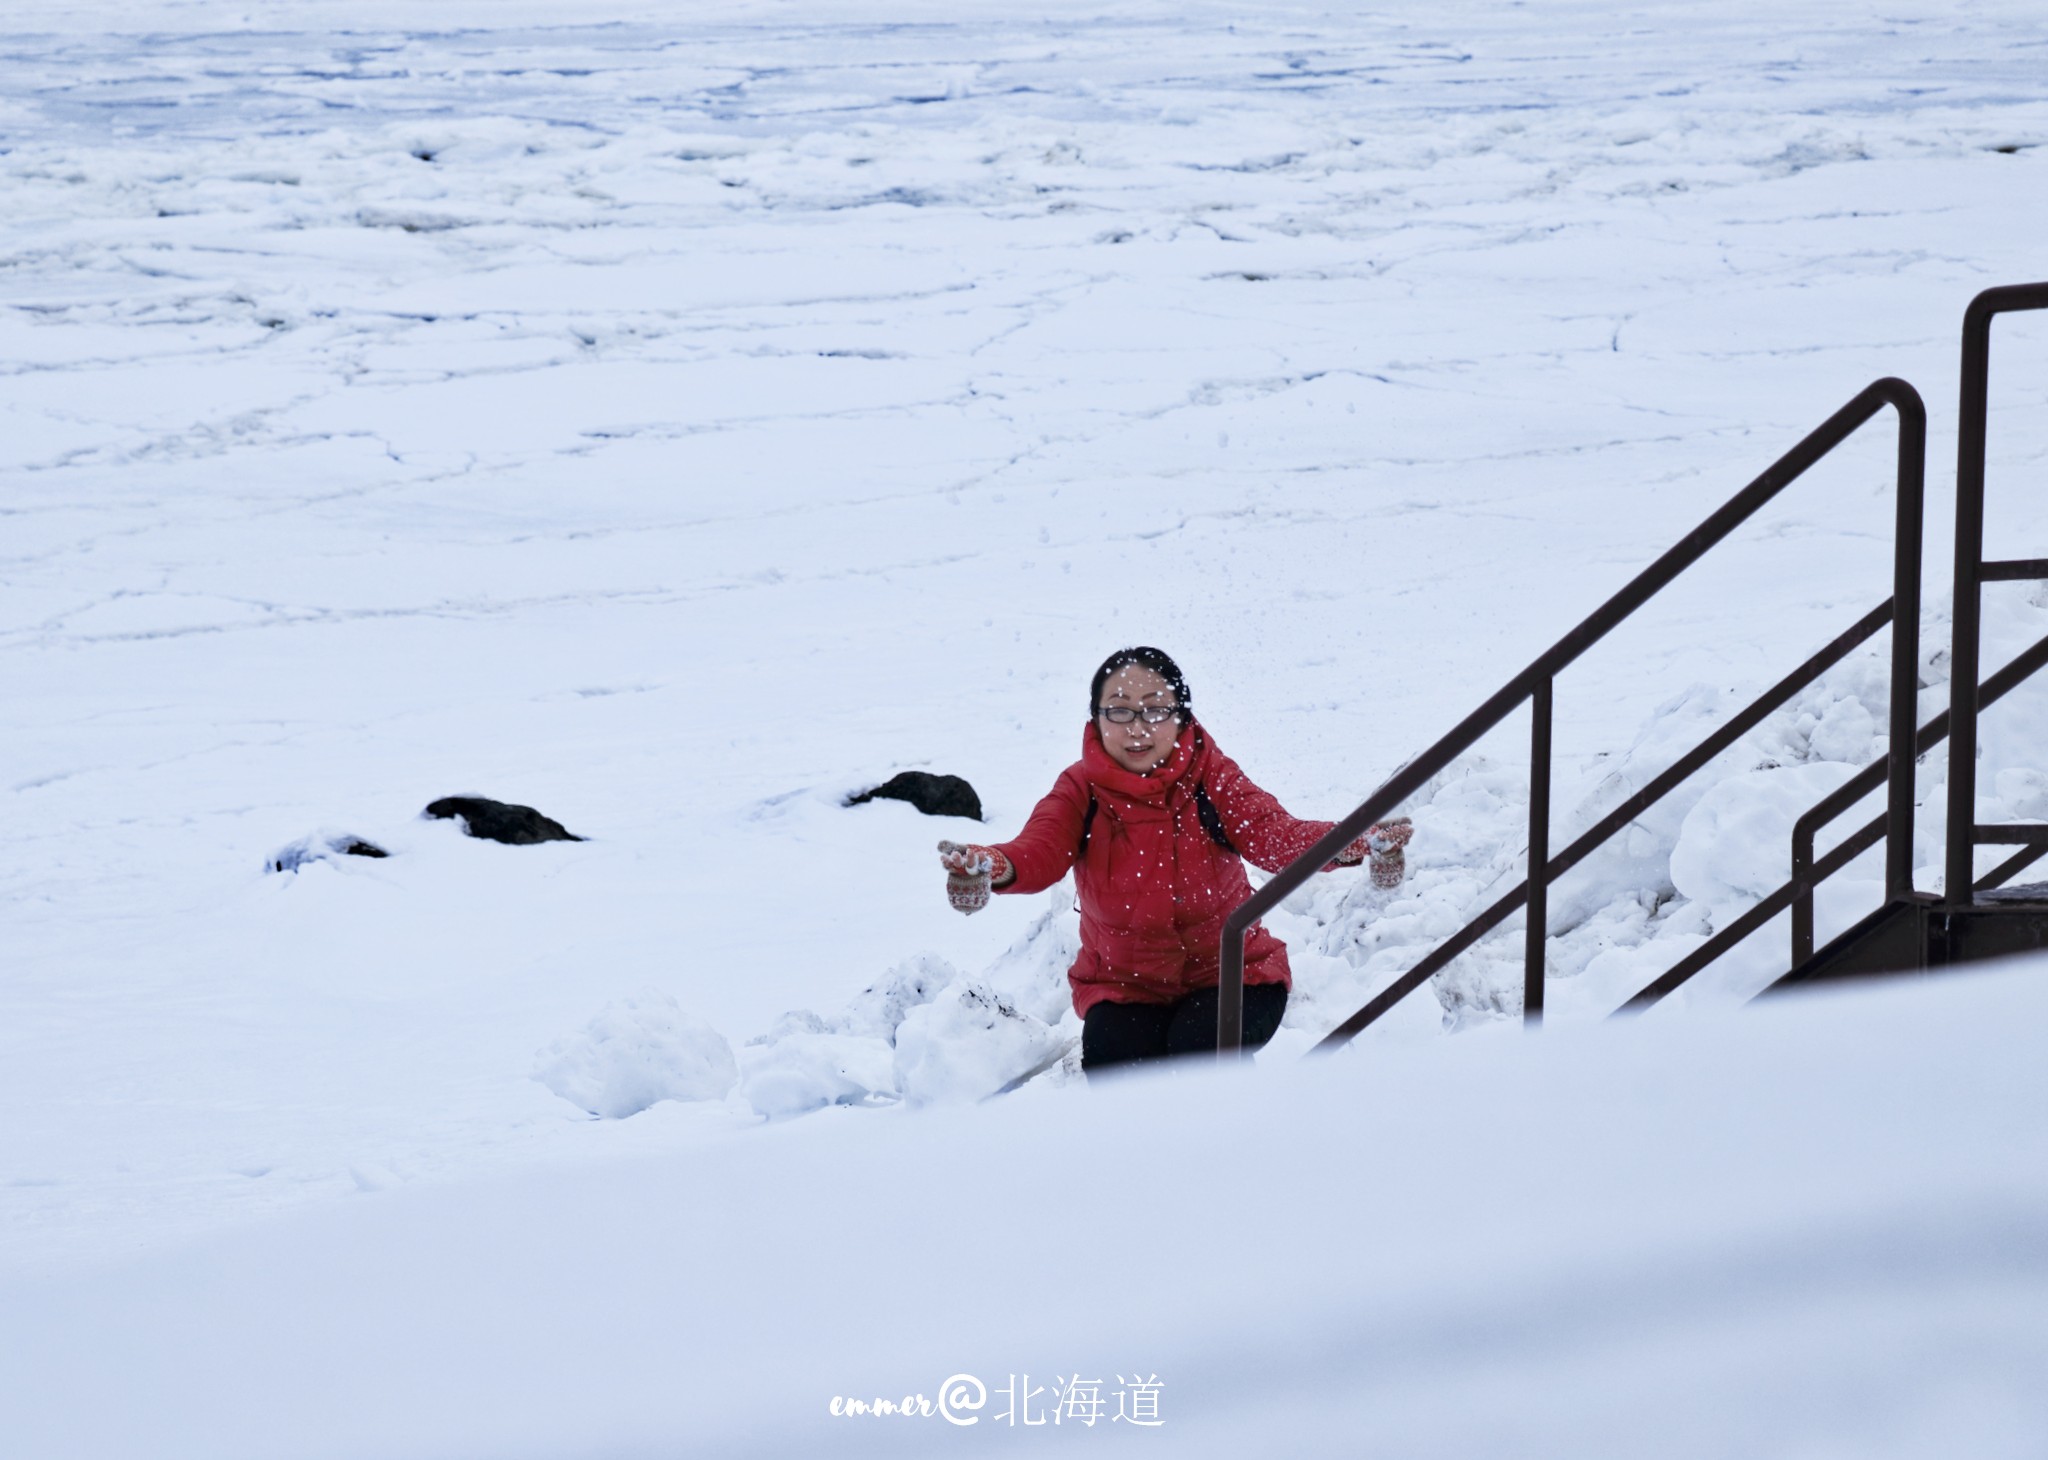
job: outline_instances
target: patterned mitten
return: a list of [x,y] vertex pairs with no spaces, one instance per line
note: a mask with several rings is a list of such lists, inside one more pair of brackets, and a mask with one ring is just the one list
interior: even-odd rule
[[1401,885],[1405,874],[1405,861],[1403,849],[1412,837],[1413,829],[1411,819],[1404,817],[1375,825],[1367,831],[1365,839],[1370,849],[1370,863],[1369,874],[1372,886],[1381,889],[1392,889]]
[[987,846],[941,841],[938,845],[942,866],[947,872],[947,897],[952,906],[964,914],[970,915],[983,909],[989,901],[992,883],[1006,883],[1014,878],[1014,870],[1003,852]]
[[1333,866],[1354,867],[1371,859],[1370,875],[1374,886],[1386,888],[1400,885],[1404,870],[1404,861],[1401,849],[1412,836],[1412,824],[1408,818],[1402,817],[1372,826],[1333,859]]

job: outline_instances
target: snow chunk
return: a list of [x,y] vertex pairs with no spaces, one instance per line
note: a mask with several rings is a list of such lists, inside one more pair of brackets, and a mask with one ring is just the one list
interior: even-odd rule
[[2030,821],[2048,820],[2048,776],[2038,770],[2027,768],[2004,768],[1996,771],[1989,779],[1995,790],[1996,798],[2017,818]]
[[722,1098],[738,1079],[738,1069],[730,1045],[719,1032],[684,1011],[671,996],[652,988],[609,1005],[579,1033],[556,1042],[538,1055],[532,1076],[559,1096],[602,1118],[625,1118],[663,1100],[706,1100]]
[[898,1029],[894,1064],[897,1084],[906,1100],[914,1104],[974,1101],[995,1093],[1013,1080],[1056,1058],[1066,1041],[1047,1023],[1016,1008],[979,978],[953,983],[935,1001],[912,1011]]
[[836,1032],[879,1039],[894,1047],[897,1031],[910,1011],[933,1000],[941,989],[958,977],[957,971],[949,962],[932,954],[922,954],[892,968],[854,998],[827,1027]]
[[1068,974],[1080,950],[1079,917],[1070,880],[1060,882],[1049,891],[1045,908],[1017,940],[983,971],[982,978],[1000,997],[1048,1025],[1057,1024],[1072,1011],[1072,995]]
[[1858,767],[1844,763],[1817,762],[1741,774],[1722,781],[1706,793],[1686,816],[1670,861],[1672,883],[1683,896],[1711,905],[1754,900],[1776,889],[1790,875],[1790,831],[1799,817],[1855,775]]
[[1826,709],[1809,735],[1809,744],[1813,754],[1822,761],[1854,763],[1859,766],[1875,758],[1877,747],[1877,723],[1871,711],[1859,698],[1846,697],[1837,701]]
[[771,1119],[787,1118],[834,1104],[859,1104],[894,1099],[898,1093],[889,1043],[877,1037],[794,1030],[768,1043],[749,1045],[740,1052],[744,1071],[738,1094],[759,1114]]
[[1078,918],[1070,891],[1055,889],[1039,917],[979,978],[968,978],[943,958],[926,953],[896,965],[829,1018],[805,1009],[786,1013],[741,1051],[740,1096],[762,1116],[781,1119],[834,1104],[929,1103],[978,1100],[1051,1066],[1071,1042],[1071,1005],[1066,973],[1079,946]]
[[741,1053],[740,1096],[758,1113],[771,1119],[785,1118],[829,1105],[893,1101],[899,1094],[892,1056],[898,1030],[910,1012],[928,1003],[960,975],[950,962],[924,953],[888,970],[848,1003],[836,1016],[827,1018],[805,1009],[782,1014],[768,1033],[750,1041]]

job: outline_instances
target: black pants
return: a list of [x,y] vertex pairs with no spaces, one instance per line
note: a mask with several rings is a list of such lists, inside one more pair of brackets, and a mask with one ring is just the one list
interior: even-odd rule
[[[1082,1067],[1091,1072],[1110,1066],[1191,1054],[1214,1054],[1219,991],[1213,986],[1194,991],[1171,1005],[1129,1004],[1105,1001],[1093,1005],[1085,1015],[1082,1042]],[[1279,983],[1246,985],[1243,1006],[1243,1047],[1249,1050],[1264,1046],[1279,1027],[1288,999],[1287,989]]]

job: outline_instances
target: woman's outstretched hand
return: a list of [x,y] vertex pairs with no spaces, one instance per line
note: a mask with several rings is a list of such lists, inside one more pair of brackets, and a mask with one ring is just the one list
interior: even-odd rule
[[993,884],[1005,884],[1014,878],[1014,870],[1003,852],[987,846],[940,841],[938,847],[942,867],[947,872],[947,898],[955,909],[969,916],[987,906]]
[[1405,874],[1405,861],[1403,849],[1413,835],[1412,821],[1405,816],[1373,825],[1336,858],[1337,865],[1354,866],[1369,860],[1369,874],[1372,886],[1388,890],[1400,886]]

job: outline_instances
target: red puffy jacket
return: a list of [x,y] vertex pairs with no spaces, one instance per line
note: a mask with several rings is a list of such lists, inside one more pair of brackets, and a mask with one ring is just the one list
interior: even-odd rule
[[[1251,892],[1241,859],[1213,841],[1200,818],[1196,788],[1202,787],[1238,853],[1270,872],[1280,870],[1328,832],[1335,823],[1297,820],[1251,780],[1190,719],[1166,763],[1143,775],[1119,767],[1103,746],[1093,722],[1085,729],[1082,759],[1061,773],[1051,792],[1038,803],[1018,837],[999,846],[1016,870],[1001,892],[1030,893],[1048,888],[1075,869],[1083,948],[1068,974],[1077,1014],[1102,1001],[1164,1005],[1219,981],[1219,940],[1225,919]],[[1275,936],[1255,924],[1247,937],[1245,982],[1291,984],[1285,948]]]

